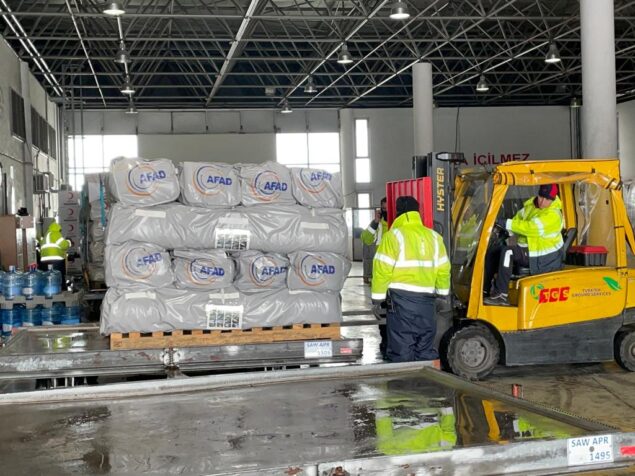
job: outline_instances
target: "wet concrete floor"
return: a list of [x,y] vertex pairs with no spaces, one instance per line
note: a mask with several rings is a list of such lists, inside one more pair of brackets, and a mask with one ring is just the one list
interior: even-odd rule
[[[635,431],[635,373],[626,372],[613,362],[597,364],[551,365],[516,367],[499,367],[486,379],[478,384],[497,389],[502,392],[511,393],[511,384],[522,384],[524,398],[539,403],[558,408],[582,417],[601,422],[628,431]],[[343,302],[344,310],[348,310],[369,308],[370,298],[370,289],[368,285],[364,285],[361,276],[361,263],[354,263],[343,293]],[[346,337],[364,337],[364,363],[379,362],[379,336],[376,324],[358,327],[344,328],[343,333]],[[372,323],[374,318],[370,317],[368,323]]]

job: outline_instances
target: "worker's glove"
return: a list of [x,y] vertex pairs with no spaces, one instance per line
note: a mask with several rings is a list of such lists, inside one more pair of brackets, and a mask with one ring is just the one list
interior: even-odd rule
[[497,218],[494,225],[504,230],[506,230],[506,224],[507,220],[504,218]]

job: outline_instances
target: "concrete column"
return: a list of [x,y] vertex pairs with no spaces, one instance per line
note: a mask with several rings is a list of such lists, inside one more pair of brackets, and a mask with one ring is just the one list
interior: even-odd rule
[[30,74],[28,63],[20,61],[21,94],[24,100],[25,122],[25,140],[23,144],[23,173],[24,199],[22,202],[22,206],[26,207],[30,215],[38,218],[34,209],[33,182],[33,176],[34,170],[33,157],[32,140],[33,132],[31,126],[31,102],[29,76]]
[[434,151],[433,118],[433,96],[432,65],[429,63],[418,63],[413,66],[412,76],[413,88],[413,107],[414,129],[414,155],[424,155]]
[[343,109],[339,111],[340,131],[340,157],[342,185],[342,191],[344,198],[344,207],[357,207],[355,191],[356,189],[355,178],[355,167],[354,146],[355,142],[354,131],[354,118],[352,109]]
[[616,77],[615,70],[614,6],[613,0],[580,0],[583,101],[581,126],[582,130],[582,158],[598,158],[617,157]]

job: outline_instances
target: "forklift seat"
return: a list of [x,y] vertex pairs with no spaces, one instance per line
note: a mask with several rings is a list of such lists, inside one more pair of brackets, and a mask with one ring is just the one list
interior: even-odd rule
[[[562,260],[564,264],[566,257],[567,253],[573,242],[577,236],[577,228],[570,228],[562,231],[563,238],[563,249]],[[531,275],[530,274],[530,268],[528,267],[517,266],[514,271],[512,279],[517,279]]]

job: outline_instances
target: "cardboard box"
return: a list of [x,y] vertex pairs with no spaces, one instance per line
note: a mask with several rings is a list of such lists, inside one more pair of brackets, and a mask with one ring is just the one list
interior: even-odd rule
[[80,209],[79,205],[63,205],[65,206],[60,206],[59,211],[59,216],[60,222],[79,222]]
[[59,202],[60,206],[69,205],[74,205],[79,206],[80,202],[80,192],[76,191],[60,191],[58,195],[59,197]]
[[80,230],[79,223],[69,222],[61,222],[61,232],[63,236],[67,238],[72,236],[73,237],[80,237]]

